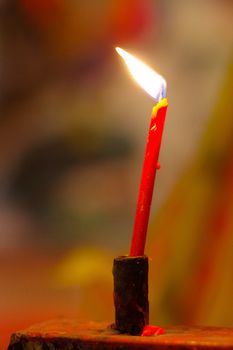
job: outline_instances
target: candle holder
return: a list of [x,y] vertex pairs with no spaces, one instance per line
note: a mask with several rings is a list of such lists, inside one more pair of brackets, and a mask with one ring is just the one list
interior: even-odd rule
[[115,320],[114,328],[122,333],[125,333],[133,335],[137,335],[141,334],[143,329],[149,322],[149,313],[148,290],[148,256],[142,256],[132,257],[130,256],[120,256],[114,259],[113,268],[114,290]]

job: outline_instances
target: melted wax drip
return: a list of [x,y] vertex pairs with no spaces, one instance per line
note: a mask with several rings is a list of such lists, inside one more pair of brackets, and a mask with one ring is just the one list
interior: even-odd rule
[[162,328],[158,326],[148,325],[144,327],[142,332],[141,336],[146,336],[161,335],[165,333],[165,330]]

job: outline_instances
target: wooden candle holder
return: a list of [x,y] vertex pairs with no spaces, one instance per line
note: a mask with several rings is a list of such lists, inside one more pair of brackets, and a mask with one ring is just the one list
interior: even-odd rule
[[126,256],[121,256],[114,259],[113,267],[114,289],[115,322],[114,328],[120,332],[132,335],[140,335],[145,327],[149,322],[149,312],[148,289],[148,256],[142,256],[134,257]]
[[165,328],[166,333],[163,335],[147,337],[123,335],[112,329],[110,325],[105,323],[93,323],[95,322],[81,323],[76,320],[56,319],[39,324],[34,325],[25,330],[17,332],[12,335],[8,350],[65,350],[129,350],[133,349],[142,350],[173,350],[177,349],[182,350],[202,350],[211,349],[215,350],[220,349],[233,349],[233,328],[201,327],[188,327],[184,326],[176,327],[169,327]]

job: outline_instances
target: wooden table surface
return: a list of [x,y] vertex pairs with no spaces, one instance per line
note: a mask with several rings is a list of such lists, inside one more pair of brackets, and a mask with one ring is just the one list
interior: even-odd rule
[[8,350],[53,350],[58,349],[73,350],[98,350],[119,349],[123,350],[134,349],[146,350],[155,349],[160,350],[171,349],[190,349],[194,350],[207,349],[233,349],[233,328],[203,327],[190,327],[186,326],[168,327],[165,328],[165,334],[156,336],[145,337],[122,335],[111,329],[108,323],[81,322],[77,320],[59,319],[55,319],[40,324],[36,324],[22,331],[18,331],[12,335],[10,344]]

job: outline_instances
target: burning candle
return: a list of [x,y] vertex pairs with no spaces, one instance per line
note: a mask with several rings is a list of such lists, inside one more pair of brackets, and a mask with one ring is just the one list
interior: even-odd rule
[[141,179],[136,211],[131,247],[130,252],[130,256],[143,256],[145,247],[148,224],[156,171],[159,167],[158,160],[162,136],[167,107],[168,105],[166,97],[166,82],[164,78],[141,61],[117,46],[116,50],[123,59],[136,82],[153,98],[156,103],[152,110],[152,113],[147,142]]

